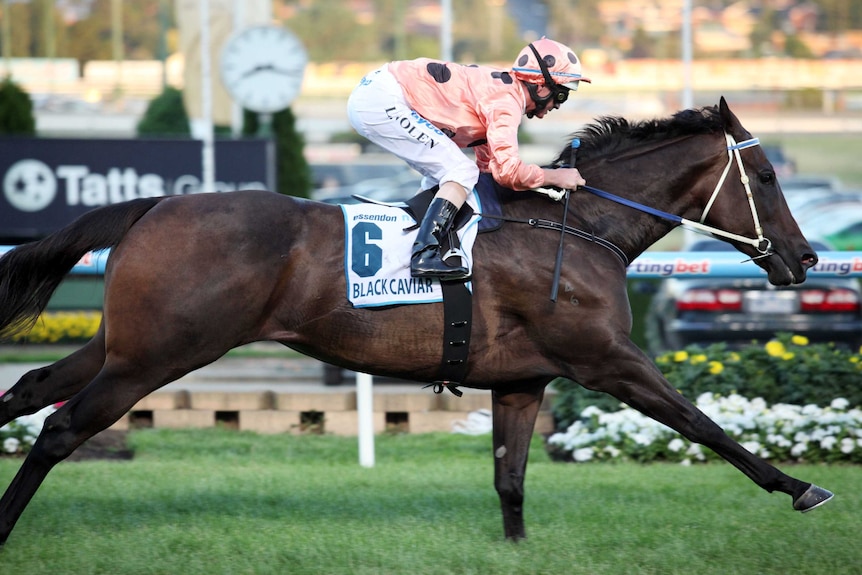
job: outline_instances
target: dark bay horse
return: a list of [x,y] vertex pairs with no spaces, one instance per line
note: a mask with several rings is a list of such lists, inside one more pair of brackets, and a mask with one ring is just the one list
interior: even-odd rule
[[[0,502],[0,542],[4,542],[49,471],[90,437],[114,423],[147,394],[219,358],[234,347],[260,340],[276,341],[318,359],[358,371],[428,382],[437,380],[442,351],[443,311],[441,303],[357,310],[345,300],[343,215],[338,207],[265,192],[241,192],[141,199],[93,210],[48,238],[16,248],[0,259],[0,335],[8,335],[35,320],[64,276],[89,249],[113,248],[106,268],[103,322],[95,337],[73,354],[49,366],[29,372],[0,399],[0,424],[60,401],[69,400],[51,416]],[[573,194],[567,223],[603,241],[566,235],[557,303],[548,298],[560,233],[518,223],[537,219],[561,221],[563,205],[535,192],[508,193],[503,212],[511,220],[498,232],[480,235],[474,245],[473,330],[466,376],[460,385],[492,390],[495,486],[500,498],[506,538],[525,537],[522,509],[528,448],[545,387],[555,378],[564,377],[609,394],[723,456],[764,490],[790,494],[795,509],[806,512],[833,496],[826,490],[789,476],[741,447],[670,385],[650,359],[629,338],[632,320],[626,289],[626,265],[679,223],[581,192]],[[682,217],[715,228],[766,271],[773,285],[800,283],[818,259],[789,212],[771,164],[722,98],[718,106],[682,111],[669,118],[636,123],[606,117],[579,132],[578,166],[590,185]],[[554,163],[568,161],[568,147]]]

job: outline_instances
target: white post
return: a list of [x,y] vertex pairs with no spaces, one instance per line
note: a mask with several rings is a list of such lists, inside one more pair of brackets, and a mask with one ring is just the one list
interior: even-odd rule
[[441,0],[441,23],[440,32],[441,54],[440,59],[447,62],[451,62],[453,58],[452,41],[452,0]]
[[359,455],[359,462],[361,466],[370,468],[375,466],[373,411],[373,383],[371,374],[361,373],[356,373],[356,380],[357,405],[358,419]]
[[213,122],[212,83],[212,74],[210,42],[210,19],[209,0],[200,0],[200,22],[201,78],[202,128],[202,192],[213,192],[215,179],[214,129]]
[[682,109],[688,109],[693,107],[692,74],[693,47],[692,26],[692,0],[685,0],[683,9],[682,46],[683,80]]
[[[232,134],[234,138],[240,137],[243,126],[243,109],[236,100],[231,100],[231,122]],[[234,0],[233,5],[233,32],[236,33],[244,27],[246,23],[245,12],[244,8],[246,3],[244,0]]]

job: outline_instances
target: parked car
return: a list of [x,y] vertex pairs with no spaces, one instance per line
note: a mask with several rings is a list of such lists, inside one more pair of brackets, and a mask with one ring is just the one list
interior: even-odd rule
[[813,208],[797,214],[797,220],[803,232],[808,236],[823,238],[837,250],[848,251],[862,250],[862,194],[848,195],[838,198],[827,204]]
[[[771,286],[766,279],[719,278],[685,279],[668,278],[662,281],[652,299],[645,320],[645,326],[648,351],[653,354],[682,349],[694,343],[703,346],[724,341],[729,348],[738,348],[755,342],[763,343],[773,338],[777,332],[789,332],[805,336],[812,342],[834,342],[839,346],[857,350],[862,344],[862,315],[860,285],[856,278],[821,278],[811,277],[802,284],[784,287]],[[716,240],[702,240],[691,245],[690,251],[702,252],[735,250],[729,244]],[[819,242],[811,242],[817,252],[830,251],[827,246]]]

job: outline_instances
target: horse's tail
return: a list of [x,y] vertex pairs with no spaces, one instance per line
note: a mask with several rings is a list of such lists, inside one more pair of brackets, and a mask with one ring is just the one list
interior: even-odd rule
[[63,279],[87,252],[116,246],[138,220],[164,198],[142,198],[93,210],[84,214],[66,226],[41,240],[19,246],[0,257],[0,340],[32,326]]

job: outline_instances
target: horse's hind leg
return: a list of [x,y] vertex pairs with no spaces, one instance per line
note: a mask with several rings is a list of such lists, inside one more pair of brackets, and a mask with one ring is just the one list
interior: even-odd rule
[[17,521],[47,475],[56,464],[66,458],[82,443],[118,420],[144,396],[173,379],[170,375],[127,363],[113,363],[109,360],[90,384],[46,419],[43,429],[17,474],[0,500],[0,546],[5,542]]
[[104,364],[105,355],[104,330],[101,326],[96,335],[86,344],[70,355],[48,366],[32,370],[23,375],[15,385],[0,397],[0,427],[20,416],[31,414],[49,405],[69,399],[86,386],[95,376]]
[[523,515],[524,483],[529,449],[537,416],[542,402],[546,383],[528,385],[515,391],[505,391],[495,390],[492,395],[494,466],[495,470],[495,488],[499,496],[502,511],[505,537],[514,540],[526,538]]

